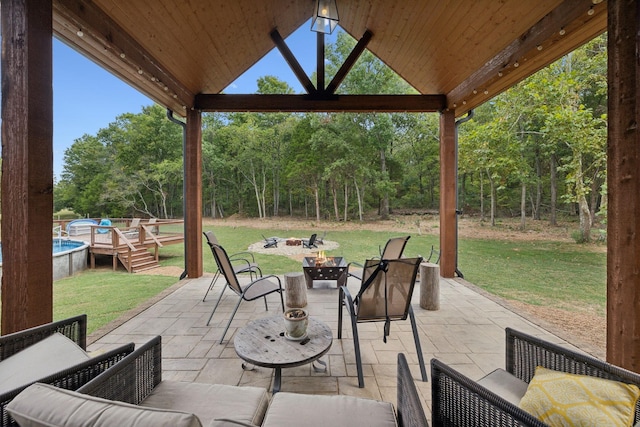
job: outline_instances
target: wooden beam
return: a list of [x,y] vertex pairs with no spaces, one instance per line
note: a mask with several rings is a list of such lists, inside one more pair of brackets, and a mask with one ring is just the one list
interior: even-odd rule
[[195,103],[195,108],[203,111],[214,112],[375,112],[435,112],[443,110],[447,101],[444,95],[334,95],[329,97],[304,95],[238,95],[216,94],[201,94],[196,96]]
[[3,335],[53,321],[53,305],[52,241],[51,237],[53,209],[53,105],[52,80],[52,10],[50,1],[34,0],[2,1],[1,13],[2,39],[2,130],[2,249],[3,254],[1,299],[2,299],[1,327]]
[[[555,9],[545,16],[525,33],[511,43],[504,49],[488,61],[468,78],[447,94],[452,103],[459,102],[472,95],[474,91],[480,91],[489,86],[491,82],[506,74],[511,69],[518,68],[514,64],[519,63],[528,52],[535,51],[537,46],[541,46],[550,39],[558,35],[559,30],[567,27],[573,22],[586,14],[589,9],[594,6],[592,0],[565,0]],[[597,7],[605,7],[601,5]]]
[[635,372],[640,372],[640,314],[637,309],[640,296],[640,208],[640,131],[637,126],[640,121],[640,66],[637,61],[637,53],[640,48],[640,41],[637,37],[640,32],[640,2],[624,0],[608,0],[608,137],[607,160],[608,201],[607,240],[607,361],[616,365]]
[[371,31],[367,30],[363,35],[340,68],[326,89],[327,93],[333,94],[337,89],[349,72],[366,48],[373,35]]
[[456,171],[455,126],[455,114],[453,110],[447,110],[440,115],[440,234],[440,276],[450,278],[454,277],[456,268],[457,241],[456,234],[457,223],[456,219]]
[[305,89],[307,93],[313,93],[317,91],[315,87],[295,57],[286,44],[284,40],[275,28],[270,34],[271,37],[277,47],[301,84]]
[[202,121],[200,111],[190,109],[187,113],[186,142],[186,149],[184,154],[185,168],[187,172],[185,179],[185,199],[187,208],[185,214],[186,228],[185,239],[187,277],[192,278],[202,277],[203,273],[202,223],[202,136],[201,125]]
[[[186,113],[184,107],[191,107],[195,94],[184,85],[151,54],[93,2],[88,0],[53,0],[54,19],[56,35],[65,42],[142,91],[150,97],[181,115]],[[78,35],[79,30],[83,36]]]

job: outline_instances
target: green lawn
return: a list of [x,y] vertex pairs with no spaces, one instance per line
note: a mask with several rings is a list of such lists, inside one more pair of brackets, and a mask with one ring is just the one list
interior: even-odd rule
[[[458,266],[465,279],[495,295],[528,303],[570,310],[594,310],[604,316],[606,289],[606,254],[593,252],[590,247],[571,243],[545,242],[536,241],[522,242],[478,239],[460,239]],[[59,319],[81,313],[89,314],[89,333],[116,318],[122,313],[137,306],[178,281],[178,277],[113,272],[109,269],[88,270],[73,277],[54,282],[54,318]],[[363,262],[366,258],[379,255],[379,248],[391,237],[406,235],[400,232],[378,232],[362,230],[335,230],[327,234],[327,240],[337,241],[341,246],[328,254],[345,257],[347,261]],[[290,231],[217,226],[214,230],[219,241],[229,253],[246,250],[249,245],[262,240],[261,235],[287,237],[291,235],[308,236],[317,231],[307,230]],[[265,274],[280,274],[301,269],[300,263],[285,256],[260,254],[255,255]],[[432,245],[439,247],[438,237],[433,235],[423,236],[413,234],[405,250],[405,256],[428,256]],[[183,245],[171,245],[160,250],[160,261],[163,266],[184,266]],[[204,248],[204,271],[211,272],[215,270],[213,256],[205,243]]]

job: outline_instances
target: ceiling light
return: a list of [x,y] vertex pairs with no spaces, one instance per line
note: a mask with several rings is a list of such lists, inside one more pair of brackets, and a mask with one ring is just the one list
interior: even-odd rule
[[322,33],[329,34],[333,32],[339,21],[338,12],[336,2],[336,0],[316,0],[312,22],[311,30]]

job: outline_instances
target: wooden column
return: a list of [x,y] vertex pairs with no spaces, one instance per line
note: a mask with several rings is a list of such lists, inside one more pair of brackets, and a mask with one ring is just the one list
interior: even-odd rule
[[640,372],[640,313],[638,309],[640,301],[640,132],[638,128],[640,121],[640,68],[636,56],[640,46],[637,36],[640,32],[640,2],[627,0],[608,0],[608,127],[607,169],[608,175],[607,269],[607,361],[636,372]]
[[456,238],[456,162],[455,139],[455,116],[453,111],[443,111],[440,116],[440,234],[440,273],[442,277],[450,278],[454,277],[456,266],[457,243]]
[[186,192],[184,196],[186,201],[186,210],[185,215],[186,227],[185,244],[187,261],[186,265],[188,277],[193,278],[201,277],[203,273],[202,223],[202,151],[201,112],[197,110],[188,110],[187,115],[186,140],[186,150],[184,154],[184,159],[186,167]]
[[52,321],[53,312],[52,245],[51,235],[53,208],[53,161],[52,132],[53,128],[52,73],[52,1],[32,0],[2,1],[1,13],[2,39],[2,238],[3,265],[2,270],[2,335]]

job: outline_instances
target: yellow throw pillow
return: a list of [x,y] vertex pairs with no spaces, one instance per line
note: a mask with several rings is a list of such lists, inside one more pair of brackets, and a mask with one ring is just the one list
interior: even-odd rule
[[590,376],[570,374],[551,370],[538,366],[525,394],[520,403],[520,407],[551,426],[622,426],[629,427],[633,425],[636,403],[640,395],[640,390],[637,386]]

